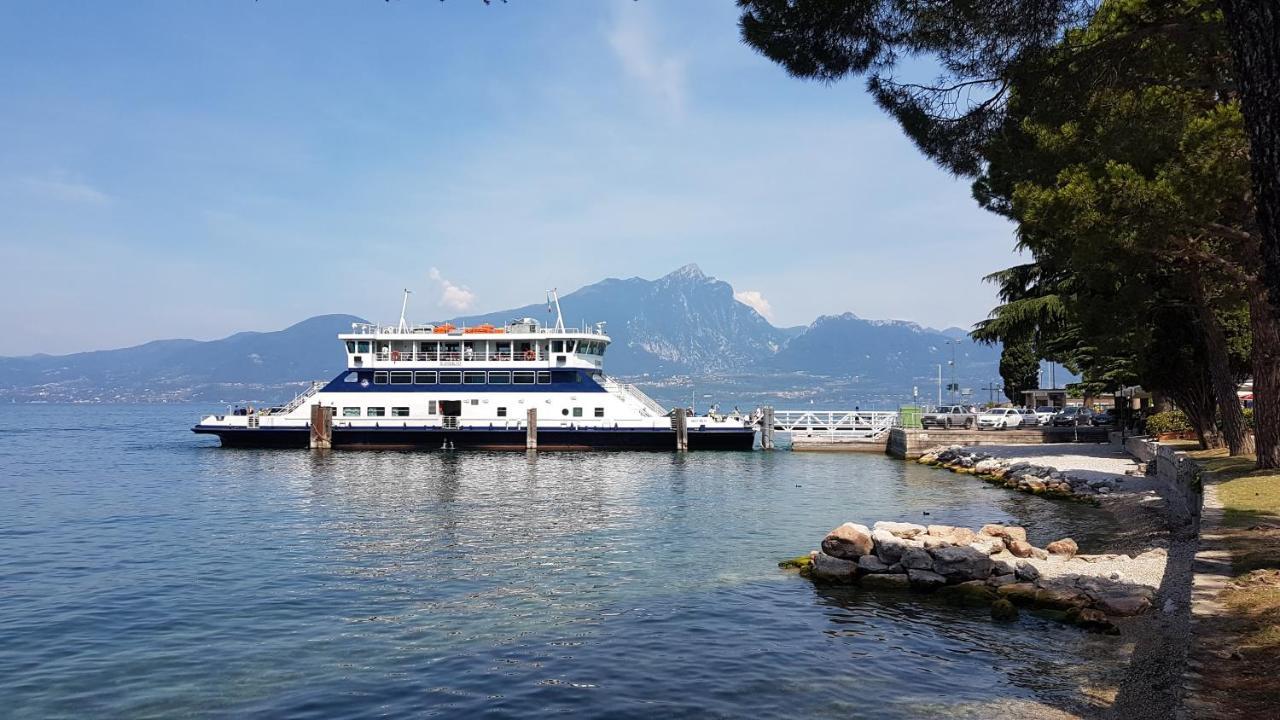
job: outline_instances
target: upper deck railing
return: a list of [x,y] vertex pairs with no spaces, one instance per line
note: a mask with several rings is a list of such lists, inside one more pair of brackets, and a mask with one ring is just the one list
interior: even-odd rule
[[383,325],[375,323],[352,323],[352,334],[361,335],[435,335],[448,337],[469,336],[487,336],[515,334],[608,336],[602,328],[594,326],[580,328],[568,327],[561,329],[528,324],[518,324],[501,327],[487,325],[473,326],[419,325],[404,327],[396,325]]

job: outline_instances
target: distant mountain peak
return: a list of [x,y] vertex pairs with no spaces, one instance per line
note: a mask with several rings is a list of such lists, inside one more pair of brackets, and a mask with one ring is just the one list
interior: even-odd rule
[[710,279],[700,268],[696,263],[689,263],[667,274],[663,279],[690,279],[703,280]]

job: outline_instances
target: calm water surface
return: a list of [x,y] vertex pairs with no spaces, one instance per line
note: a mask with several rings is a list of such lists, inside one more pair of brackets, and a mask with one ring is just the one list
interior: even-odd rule
[[909,718],[932,714],[980,714],[992,699],[1020,699],[1068,707],[1079,698],[1079,665],[1088,657],[1104,673],[1114,642],[1028,616],[1013,628],[992,624],[984,610],[949,607],[921,595],[821,589],[776,567],[777,560],[809,551],[828,529],[846,520],[908,519],[973,526],[994,520],[1024,523],[1037,541],[1071,533],[1087,551],[1105,529],[1090,510],[993,488],[965,477],[872,455],[769,454],[471,454],[225,450],[186,431],[204,407],[8,406],[0,412],[0,714],[19,718],[183,716],[207,717],[536,716],[571,714],[588,717],[781,716]]

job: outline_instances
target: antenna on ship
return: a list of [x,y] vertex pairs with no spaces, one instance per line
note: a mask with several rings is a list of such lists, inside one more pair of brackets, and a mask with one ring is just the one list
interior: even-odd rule
[[403,289],[404,294],[402,304],[402,310],[400,316],[398,328],[400,332],[408,332],[408,327],[405,316],[407,308],[407,303],[411,290],[407,289]]
[[559,302],[558,293],[557,289],[548,290],[549,304],[554,306],[556,317],[555,332],[564,332],[565,329],[561,310]]

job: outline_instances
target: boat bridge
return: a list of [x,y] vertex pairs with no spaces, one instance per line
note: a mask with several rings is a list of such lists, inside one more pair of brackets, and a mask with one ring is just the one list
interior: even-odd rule
[[876,447],[883,449],[889,431],[898,424],[900,414],[896,411],[831,410],[781,410],[769,409],[762,424],[770,430],[769,435],[776,433],[789,434],[793,447],[811,444],[834,446],[848,444],[866,444],[870,450]]

